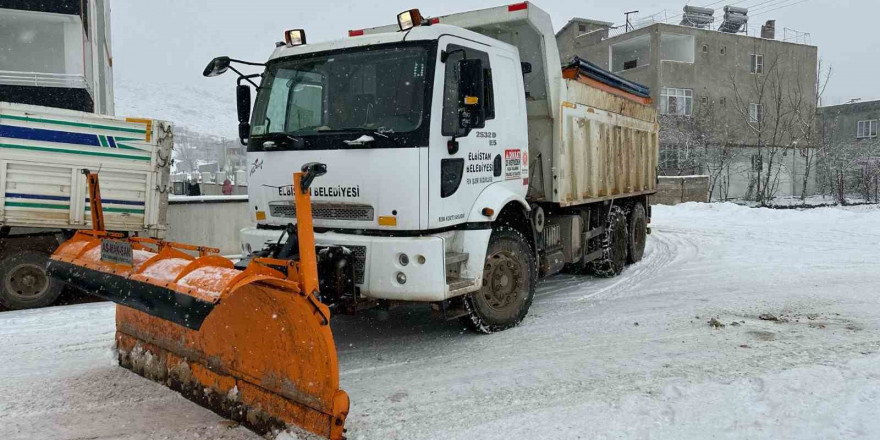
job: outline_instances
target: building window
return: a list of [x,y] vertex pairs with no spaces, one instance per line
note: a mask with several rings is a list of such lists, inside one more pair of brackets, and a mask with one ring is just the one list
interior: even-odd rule
[[692,89],[665,88],[665,87],[661,89],[661,101],[660,106],[661,114],[687,116],[691,116],[693,112],[693,93]]
[[751,160],[752,170],[756,172],[758,172],[762,171],[763,167],[763,158],[762,156],[759,152],[758,154],[754,154],[751,156]]
[[721,55],[726,55],[726,46],[722,46],[724,47],[721,47],[720,51]]
[[721,106],[725,106],[726,104],[726,97],[721,97],[719,101],[719,102]]
[[582,33],[585,32],[587,28],[585,24],[579,24],[578,27],[578,31]]
[[763,122],[764,118],[764,104],[759,104],[751,103],[749,106],[749,119],[751,123]]
[[709,98],[707,97],[702,97],[701,99],[701,103],[704,105],[708,105],[709,103]]
[[764,62],[763,55],[759,54],[750,54],[750,72],[753,74],[762,74],[764,69]]
[[702,48],[702,52],[704,53],[708,53],[709,51],[709,46],[707,45],[703,45]]
[[872,138],[877,137],[878,133],[878,120],[866,120],[864,121],[859,121],[858,124],[857,134],[857,138]]

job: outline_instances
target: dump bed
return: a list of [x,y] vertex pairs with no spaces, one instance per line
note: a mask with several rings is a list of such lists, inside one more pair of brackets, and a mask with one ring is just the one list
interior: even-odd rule
[[608,199],[655,193],[657,186],[657,166],[659,146],[657,112],[651,101],[648,89],[605,71],[576,57],[563,71],[566,100],[562,102],[560,118],[562,126],[561,147],[554,171],[556,201],[565,206],[575,205]]
[[80,112],[0,102],[0,225],[17,227],[79,229],[90,228],[88,190],[82,170],[89,169],[100,174],[105,223],[108,230],[138,232],[153,236],[162,236],[166,228],[167,188],[171,162],[172,134],[170,123],[154,120],[110,117]]
[[568,100],[563,102],[561,116],[562,129],[560,159],[555,162],[554,180],[558,198],[554,200],[564,206],[569,206],[616,198],[656,193],[657,181],[656,172],[659,144],[655,110],[652,106],[639,103],[573,79],[564,79]]

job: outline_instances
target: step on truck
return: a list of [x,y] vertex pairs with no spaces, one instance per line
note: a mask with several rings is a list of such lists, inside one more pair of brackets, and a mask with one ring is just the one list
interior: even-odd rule
[[[349,31],[349,39],[310,44],[303,29],[288,30],[266,64],[261,74],[238,74],[239,135],[247,146],[249,166],[249,202],[257,226],[241,230],[243,253],[254,257],[287,257],[291,251],[283,236],[294,236],[296,211],[289,182],[289,169],[305,162],[326,162],[329,172],[311,188],[315,233],[321,267],[322,298],[335,312],[404,301],[428,302],[447,318],[459,318],[477,331],[492,332],[520,324],[532,302],[537,280],[565,270],[605,277],[614,276],[643,257],[650,219],[649,197],[657,189],[658,123],[647,89],[576,58],[562,65],[549,14],[527,2],[427,19],[417,10],[403,11],[395,25]],[[219,56],[205,68],[205,76],[218,76],[239,61]],[[342,255],[325,256],[321,248],[345,249]],[[258,90],[251,110],[251,85]]]
[[104,186],[103,217],[107,230],[127,235],[162,238],[166,230],[167,192],[173,138],[171,124],[159,120],[115,117],[49,107],[0,102],[0,306],[13,309],[41,307],[53,304],[62,291],[63,283],[46,275],[46,265],[50,255],[77,230],[91,230],[90,203],[84,171],[100,174]]

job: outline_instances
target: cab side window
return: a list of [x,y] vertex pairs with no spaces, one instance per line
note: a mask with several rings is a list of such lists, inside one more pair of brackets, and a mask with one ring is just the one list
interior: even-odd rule
[[451,44],[445,49],[448,54],[445,64],[445,71],[442,118],[442,136],[453,136],[457,132],[458,124],[458,101],[459,61],[463,59],[481,59],[484,75],[484,94],[485,98],[483,104],[487,120],[495,119],[495,108],[491,67],[488,53],[459,45]]

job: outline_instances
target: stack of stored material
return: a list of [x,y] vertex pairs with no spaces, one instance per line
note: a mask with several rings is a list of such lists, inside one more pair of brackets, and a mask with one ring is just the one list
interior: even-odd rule
[[656,122],[656,110],[651,104],[650,92],[648,88],[607,71],[585,60],[574,57],[569,65],[563,68],[563,77],[567,79],[566,83],[569,101],[650,122]]

